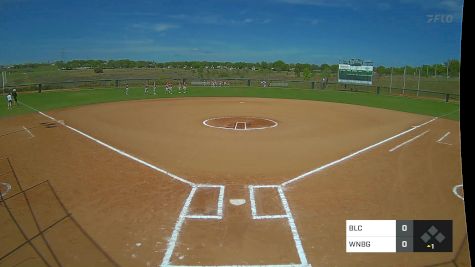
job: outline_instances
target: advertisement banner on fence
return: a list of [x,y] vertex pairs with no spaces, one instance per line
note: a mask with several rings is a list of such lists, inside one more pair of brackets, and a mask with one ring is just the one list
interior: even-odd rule
[[340,83],[357,84],[372,85],[373,66],[352,66],[348,64],[339,64],[338,78],[338,82]]

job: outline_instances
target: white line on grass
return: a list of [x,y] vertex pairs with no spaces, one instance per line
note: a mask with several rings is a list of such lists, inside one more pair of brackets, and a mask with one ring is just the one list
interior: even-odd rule
[[162,173],[169,176],[174,179],[194,187],[195,184],[166,170],[160,168],[136,157],[125,152],[110,145],[91,136],[58,120],[53,117],[46,114],[26,104],[19,102],[23,105],[37,112],[41,115],[50,119],[79,134],[105,147],[123,156],[135,161],[152,169]]
[[426,133],[430,131],[431,130],[428,130],[424,132],[404,142],[394,147],[387,151],[392,152],[398,149],[403,146],[408,144],[421,137],[426,134]]
[[21,127],[30,135],[30,139],[31,138],[35,137],[29,129],[24,126]]
[[417,126],[414,126],[410,129],[407,130],[374,144],[355,152],[348,155],[344,157],[329,163],[307,172],[289,180],[281,184],[284,187],[292,183],[304,178],[308,176],[316,173],[347,160],[365,152],[383,144],[388,142],[397,138],[413,131],[434,121],[438,119],[438,117],[434,118]]

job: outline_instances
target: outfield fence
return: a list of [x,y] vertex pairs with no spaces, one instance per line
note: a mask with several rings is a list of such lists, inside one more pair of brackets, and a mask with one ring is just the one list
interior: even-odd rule
[[80,89],[88,88],[92,89],[97,88],[123,88],[127,85],[130,87],[143,87],[147,86],[151,88],[155,85],[159,88],[164,86],[165,83],[170,82],[176,85],[180,82],[186,82],[188,86],[223,87],[251,87],[272,88],[295,89],[322,90],[332,90],[367,93],[382,95],[391,95],[412,97],[434,99],[438,99],[447,102],[460,102],[460,94],[458,94],[434,91],[421,89],[369,85],[344,84],[333,81],[324,83],[320,81],[312,80],[294,80],[272,79],[264,80],[260,79],[238,78],[206,79],[195,78],[173,79],[139,78],[125,78],[121,79],[111,79],[83,80],[56,82],[13,84],[9,84],[5,86],[5,91],[11,91],[14,87],[18,92],[33,91],[41,92],[47,90]]

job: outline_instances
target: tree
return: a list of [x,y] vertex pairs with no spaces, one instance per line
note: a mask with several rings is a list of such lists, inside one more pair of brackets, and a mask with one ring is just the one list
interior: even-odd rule
[[303,70],[303,74],[304,80],[308,80],[312,77],[313,73],[311,69],[308,67],[307,67]]
[[280,60],[278,60],[273,63],[272,62],[272,66],[275,70],[280,71],[287,71],[289,69],[288,64],[287,65],[284,61]]

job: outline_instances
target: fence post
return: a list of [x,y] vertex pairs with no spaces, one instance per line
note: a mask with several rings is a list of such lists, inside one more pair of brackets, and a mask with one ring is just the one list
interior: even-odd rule
[[38,84],[38,93],[41,93],[42,91],[42,84]]
[[311,88],[314,89],[315,89],[315,81],[312,81],[311,84]]
[[380,93],[380,86],[377,86],[377,89],[376,92],[378,96]]
[[445,102],[448,103],[449,102],[450,94],[446,94],[445,97]]
[[249,78],[247,81],[247,86],[250,87],[251,85],[251,81]]
[[119,88],[119,80],[115,80],[115,87],[118,88]]

